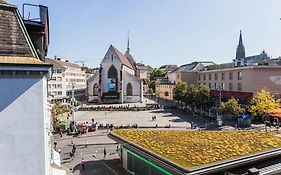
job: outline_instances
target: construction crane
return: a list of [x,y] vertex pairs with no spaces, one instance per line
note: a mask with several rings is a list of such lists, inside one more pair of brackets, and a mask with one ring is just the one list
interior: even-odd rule
[[84,63],[88,60],[84,60],[82,61],[75,61],[75,63],[81,63],[82,65],[82,67],[84,67]]

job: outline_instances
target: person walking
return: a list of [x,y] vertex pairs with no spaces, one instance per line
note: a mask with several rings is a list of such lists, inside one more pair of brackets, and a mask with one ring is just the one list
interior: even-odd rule
[[70,156],[70,160],[72,161],[74,159],[74,155],[72,150],[69,154]]
[[106,154],[107,154],[105,147],[104,149],[104,160],[106,158]]
[[82,157],[81,164],[80,162],[83,172],[85,169],[85,163],[83,158]]
[[73,153],[77,152],[76,151],[76,145],[74,143],[72,147]]

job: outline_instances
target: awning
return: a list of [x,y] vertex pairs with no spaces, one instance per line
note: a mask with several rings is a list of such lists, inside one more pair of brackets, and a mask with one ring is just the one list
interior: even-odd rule
[[[232,98],[230,97],[239,98],[246,98],[250,99],[253,98],[253,93],[249,92],[244,92],[230,91],[226,91],[222,90],[221,92],[221,96],[223,97],[227,97]],[[211,90],[211,95],[214,96],[218,96],[220,95],[220,91],[218,90]]]

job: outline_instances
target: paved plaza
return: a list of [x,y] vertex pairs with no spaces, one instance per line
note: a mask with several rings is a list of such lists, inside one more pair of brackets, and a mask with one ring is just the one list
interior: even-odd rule
[[[99,129],[97,131],[84,134],[78,136],[74,136],[63,134],[62,138],[55,135],[52,140],[57,142],[57,148],[61,150],[61,158],[63,167],[64,167],[70,170],[69,172],[75,175],[81,174],[86,175],[99,175],[103,174],[110,175],[123,175],[128,174],[121,165],[117,151],[117,143],[111,139],[107,137],[108,133],[106,129]],[[191,122],[202,128],[208,127],[209,128],[216,128],[216,126],[203,117],[194,116],[186,112],[174,109],[175,110],[153,109],[155,110],[139,111],[79,111],[75,112],[75,121],[79,123],[89,122],[91,123],[93,118],[99,124],[112,124],[115,126],[124,126],[137,124],[141,128],[153,128],[157,125],[159,129],[164,129],[164,127],[170,125],[172,129],[179,129],[183,130],[190,129],[191,125]],[[70,160],[70,153],[72,149],[72,143],[76,143],[77,149],[75,155],[74,160]],[[83,172],[80,163],[83,157],[85,161],[85,169]],[[137,106],[139,107],[147,105],[144,103],[129,104],[131,106]],[[149,100],[145,100],[146,102],[151,104],[156,102]],[[103,149],[106,149],[107,155],[105,159]],[[156,121],[151,119],[156,115]],[[127,106],[128,104],[122,104],[123,106]],[[106,105],[110,107],[114,105]],[[117,104],[113,106],[120,106]]]

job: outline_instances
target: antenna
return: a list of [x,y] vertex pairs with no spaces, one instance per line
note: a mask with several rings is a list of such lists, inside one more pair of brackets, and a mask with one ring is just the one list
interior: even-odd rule
[[74,62],[77,63],[81,63],[82,67],[84,67],[84,63],[88,60],[78,61],[80,60]]

